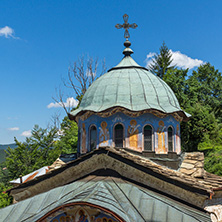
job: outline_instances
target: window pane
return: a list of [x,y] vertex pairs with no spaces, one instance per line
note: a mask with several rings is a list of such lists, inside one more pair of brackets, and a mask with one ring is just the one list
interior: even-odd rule
[[96,148],[97,134],[96,127],[94,126],[93,125],[90,129],[90,150],[92,150]]
[[173,132],[172,127],[169,127],[168,130],[168,151],[173,151]]
[[120,124],[119,124],[115,126],[115,146],[118,147],[123,147],[123,126]]
[[148,125],[144,127],[144,150],[147,150],[152,151],[152,127]]

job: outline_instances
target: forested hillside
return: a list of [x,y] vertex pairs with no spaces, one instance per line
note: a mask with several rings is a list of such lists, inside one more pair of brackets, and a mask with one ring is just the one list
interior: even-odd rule
[[6,154],[5,150],[9,147],[13,148],[12,149],[16,147],[16,144],[11,144],[1,145],[0,143],[0,163],[4,162],[5,160]]

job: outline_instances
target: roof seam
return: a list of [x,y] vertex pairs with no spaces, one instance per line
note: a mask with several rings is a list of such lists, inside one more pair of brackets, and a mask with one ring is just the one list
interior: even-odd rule
[[118,81],[117,86],[116,96],[116,100],[115,104],[117,104],[118,99],[118,95],[119,87],[118,88],[119,84],[119,81],[120,77],[122,74],[122,70],[120,70],[118,78],[118,79],[117,83]]
[[156,88],[155,88],[151,79],[147,74],[143,71],[149,79],[151,83],[156,94],[157,101],[160,108],[166,113],[167,113],[165,109],[163,109],[163,108],[160,104],[159,98],[157,92]]
[[[145,222],[146,222],[145,218],[143,217],[139,211],[132,202],[126,195],[120,187],[116,182],[116,181],[113,180],[113,181],[115,184],[119,189],[124,196],[130,203],[136,211],[144,221]],[[131,188],[132,190],[132,187]]]
[[[172,97],[172,93],[171,92],[172,89],[169,86],[170,90],[167,89],[166,85],[164,83],[163,79],[162,81],[160,81],[162,85],[166,89],[167,97],[168,97],[168,101],[169,101],[169,103],[174,107],[178,108],[176,105],[174,105],[171,103],[170,97],[169,97],[168,93],[170,93]],[[177,103],[174,101],[175,104]],[[180,107],[179,107],[180,108]]]
[[135,69],[138,75],[142,85],[143,91],[143,93],[144,99],[147,105],[151,108],[151,107],[147,101],[145,94],[145,88],[142,80],[140,74],[139,76],[139,72]]
[[130,79],[131,81],[129,70],[128,71],[129,82],[130,94],[130,104],[132,111],[133,109],[132,98],[131,87],[130,81],[131,83]]
[[[98,91],[99,87],[98,86],[94,92],[93,97],[93,98],[96,97],[94,96],[97,91]],[[91,105],[94,99],[92,99],[90,105]],[[83,110],[85,110],[84,108]],[[104,95],[103,94],[103,96],[104,96]]]
[[[194,216],[189,215],[187,212],[184,212],[184,208],[186,208],[182,206],[182,205],[178,207],[179,206],[176,206],[171,203],[173,201],[169,200],[171,201],[167,200],[168,199],[166,198],[158,197],[147,192],[140,188],[137,188],[143,193],[144,193],[149,196],[160,201],[161,202],[162,202],[175,209],[186,214],[186,215],[196,218],[194,219],[198,219]],[[193,209],[189,209],[189,211],[193,211]],[[195,213],[199,214],[198,212]],[[165,198],[166,200],[164,200]]]

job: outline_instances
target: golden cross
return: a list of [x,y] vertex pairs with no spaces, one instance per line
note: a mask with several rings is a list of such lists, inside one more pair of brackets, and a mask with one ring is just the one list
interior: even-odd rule
[[128,29],[131,28],[135,29],[136,27],[137,29],[138,25],[134,23],[133,24],[129,24],[128,21],[129,16],[126,14],[124,14],[123,17],[124,22],[121,26],[121,24],[117,24],[114,26],[118,29],[124,28],[125,29],[124,36],[126,39],[127,41],[129,37],[130,37]]

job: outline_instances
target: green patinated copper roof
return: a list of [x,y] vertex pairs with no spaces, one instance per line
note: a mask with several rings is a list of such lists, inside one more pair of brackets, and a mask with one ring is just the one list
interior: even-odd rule
[[90,203],[108,209],[121,217],[124,221],[129,222],[135,221],[140,222],[151,221],[156,222],[160,221],[165,222],[206,222],[211,221],[209,215],[202,211],[190,207],[168,198],[157,193],[133,184],[119,178],[109,177],[102,177],[91,176],[64,186],[58,187],[47,192],[35,196],[2,209],[0,209],[0,222],[20,222],[30,222],[36,221],[52,210],[65,204],[80,202]]
[[[175,95],[169,86],[161,79],[150,72],[145,68],[140,66],[132,59],[130,55],[126,55],[122,60],[117,66],[111,69],[105,74],[96,80],[88,89],[84,96],[78,109],[70,113],[72,116],[76,116],[82,111],[88,111],[101,112],[110,108],[115,107],[123,107],[131,111],[140,111],[144,110],[153,109],[166,113],[173,113],[178,112],[184,119],[190,116],[182,111]],[[126,48],[125,50],[130,49]]]

